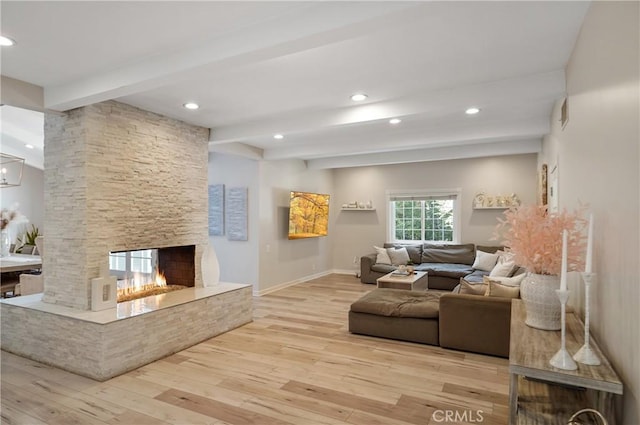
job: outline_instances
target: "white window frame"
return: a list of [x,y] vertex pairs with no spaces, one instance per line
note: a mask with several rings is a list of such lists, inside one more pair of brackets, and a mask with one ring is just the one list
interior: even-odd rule
[[[157,263],[157,249],[142,249],[144,250],[127,251],[123,252],[119,252],[109,253],[110,257],[116,254],[125,254],[124,258],[125,262],[125,269],[111,269],[111,262],[109,266],[110,270],[110,275],[116,276],[119,279],[125,279],[130,276],[133,276],[134,273],[139,273],[133,271],[132,263],[132,253],[136,253],[142,251],[151,250],[151,256],[149,259],[149,264],[151,269],[150,273],[143,273],[146,274],[153,275],[154,270]],[[133,257],[141,258],[135,255]]]
[[[461,220],[462,198],[462,188],[455,188],[451,189],[434,189],[412,190],[386,190],[387,217],[387,242],[392,243],[409,243],[442,242],[459,244],[461,240]],[[399,240],[395,240],[395,214],[394,207],[392,203],[392,199],[405,196],[407,200],[434,197],[444,197],[449,196],[454,197],[453,220],[453,241]]]

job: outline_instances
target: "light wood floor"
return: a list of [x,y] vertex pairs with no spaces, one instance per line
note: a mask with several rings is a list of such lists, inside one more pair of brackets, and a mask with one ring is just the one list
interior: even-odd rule
[[[254,299],[254,322],[166,358],[102,383],[2,352],[1,386],[1,423],[34,425],[107,424],[143,425],[148,424],[290,424],[421,425],[447,423],[507,424],[508,376],[507,360],[415,344],[349,334],[347,327],[347,313],[350,304],[374,286],[361,284],[352,276],[330,275]],[[447,411],[459,420],[445,422]]]

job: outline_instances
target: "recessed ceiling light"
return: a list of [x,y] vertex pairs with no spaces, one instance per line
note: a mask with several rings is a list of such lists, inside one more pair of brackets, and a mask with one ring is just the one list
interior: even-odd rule
[[358,93],[351,96],[351,100],[356,101],[356,102],[363,101],[369,97],[365,94],[361,93]]
[[275,139],[280,140],[284,138],[285,137],[281,134],[276,134],[272,137]]
[[12,46],[16,44],[16,42],[12,39],[4,36],[0,36],[0,46]]
[[471,107],[466,110],[465,113],[469,115],[473,115],[479,113],[480,111],[480,109],[476,107]]
[[194,110],[198,109],[199,107],[200,106],[196,103],[190,102],[183,104],[183,107],[187,109]]
[[30,144],[25,144],[25,147],[29,149],[34,149],[34,146]]
[[398,118],[393,118],[389,120],[389,123],[394,125],[399,124],[402,120]]

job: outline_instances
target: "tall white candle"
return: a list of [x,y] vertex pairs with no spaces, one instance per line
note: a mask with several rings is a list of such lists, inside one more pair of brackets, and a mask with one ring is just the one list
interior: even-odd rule
[[589,220],[588,237],[586,257],[585,272],[590,273],[592,272],[592,268],[593,246],[593,215],[591,212]]
[[562,238],[562,256],[560,290],[565,291],[567,290],[567,244],[568,234],[566,229],[564,228]]

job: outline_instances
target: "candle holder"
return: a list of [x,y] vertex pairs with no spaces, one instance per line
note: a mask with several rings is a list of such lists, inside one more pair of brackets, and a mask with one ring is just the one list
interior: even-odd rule
[[590,287],[595,274],[590,272],[583,272],[581,274],[585,284],[585,320],[584,329],[585,333],[584,340],[584,344],[580,349],[573,357],[574,360],[580,363],[588,365],[600,365],[601,361],[590,346],[590,333],[589,329],[590,317]]
[[577,370],[577,365],[574,361],[569,353],[566,349],[566,306],[569,296],[569,291],[567,290],[560,289],[555,291],[561,303],[561,349],[550,359],[549,363],[556,368],[567,370]]

